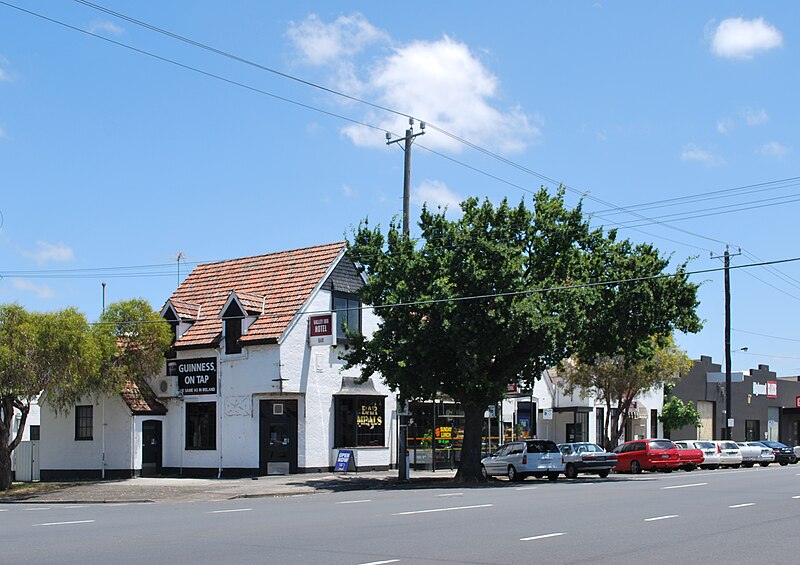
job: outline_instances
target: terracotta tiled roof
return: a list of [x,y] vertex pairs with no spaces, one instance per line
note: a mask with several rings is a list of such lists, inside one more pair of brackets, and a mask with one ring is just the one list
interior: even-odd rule
[[170,299],[171,304],[186,303],[199,306],[202,314],[199,320],[175,342],[176,347],[199,347],[216,345],[222,334],[221,311],[233,290],[248,311],[252,307],[260,314],[261,304],[265,303],[265,310],[250,327],[241,339],[242,343],[277,340],[329,268],[344,248],[343,242],[329,244],[300,249],[206,264],[197,266],[175,291]]
[[250,293],[237,291],[236,295],[240,302],[244,307],[248,313],[255,314],[261,314],[264,310],[266,301],[266,297],[262,295],[258,295]]
[[192,304],[176,300],[172,300],[171,302],[174,309],[178,316],[183,320],[197,320],[202,310],[198,304]]
[[143,385],[144,389],[132,381],[128,381],[121,393],[122,398],[131,410],[133,414],[142,414],[163,415],[167,413],[166,407],[157,400],[154,393],[147,385]]

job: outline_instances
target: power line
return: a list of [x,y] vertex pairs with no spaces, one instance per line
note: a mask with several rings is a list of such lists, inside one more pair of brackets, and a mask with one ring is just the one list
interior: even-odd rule
[[739,333],[742,333],[761,337],[765,337],[773,339],[795,342],[800,342],[800,339],[777,336],[760,333],[746,330],[740,330],[732,327],[732,331]]

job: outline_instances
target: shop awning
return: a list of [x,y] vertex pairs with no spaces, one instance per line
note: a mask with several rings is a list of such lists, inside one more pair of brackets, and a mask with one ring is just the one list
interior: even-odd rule
[[333,396],[372,396],[387,397],[387,394],[382,394],[376,390],[372,378],[368,378],[364,383],[357,383],[357,377],[342,377],[342,384],[340,390]]

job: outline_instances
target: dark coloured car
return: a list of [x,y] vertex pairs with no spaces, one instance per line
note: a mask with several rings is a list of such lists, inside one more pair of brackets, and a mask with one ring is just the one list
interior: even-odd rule
[[575,478],[580,473],[598,474],[602,478],[607,477],[611,469],[615,467],[617,463],[617,455],[604,449],[595,443],[586,442],[563,443],[559,445],[565,463],[565,476],[568,478]]
[[629,441],[619,446],[614,450],[618,458],[618,463],[613,471],[620,472],[629,472],[637,474],[644,470],[669,472],[680,467],[681,463],[678,449],[672,441],[664,439],[646,439]]
[[772,449],[775,456],[775,461],[781,465],[784,466],[797,463],[798,459],[793,449],[780,442],[768,440],[763,440],[765,441],[758,442]]

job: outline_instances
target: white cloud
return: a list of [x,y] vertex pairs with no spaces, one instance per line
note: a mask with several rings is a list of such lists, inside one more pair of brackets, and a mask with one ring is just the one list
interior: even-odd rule
[[748,126],[752,126],[759,125],[766,122],[768,118],[767,112],[762,108],[745,108],[741,110],[741,114]]
[[40,298],[49,298],[55,295],[52,289],[46,285],[38,285],[27,279],[13,279],[12,284],[14,288],[20,291],[34,293]]
[[388,40],[386,33],[371,25],[362,14],[357,13],[350,16],[341,16],[331,23],[325,23],[315,14],[310,15],[302,23],[291,22],[287,35],[301,54],[305,62],[314,65],[321,65],[339,61],[343,58],[352,56],[359,52],[368,45],[377,42],[384,42]]
[[686,161],[696,161],[705,163],[709,165],[716,165],[721,164],[725,161],[708,150],[702,149],[693,143],[689,143],[684,146],[681,155],[681,160]]
[[711,43],[711,49],[713,53],[721,57],[748,60],[752,59],[755,54],[782,46],[783,38],[780,31],[760,17],[752,20],[746,20],[742,18],[731,18],[723,20],[715,30]]
[[33,259],[36,263],[41,264],[48,262],[62,262],[71,260],[74,256],[73,249],[63,243],[53,244],[42,241],[38,241],[36,250],[32,252],[23,252],[24,255]]
[[736,122],[732,117],[728,117],[717,120],[717,130],[723,134],[727,134],[736,127]]
[[2,127],[1,129],[0,127],[0,139],[4,138],[5,136],[5,132]]
[[4,69],[0,67],[0,81],[10,82],[11,80],[10,76]]
[[341,192],[344,197],[349,198],[353,197],[354,196],[354,192],[352,188],[348,185],[344,184],[341,187]]
[[89,33],[102,33],[115,36],[121,36],[124,32],[124,28],[110,21],[97,19],[91,22],[88,29]]
[[429,208],[434,209],[439,207],[446,208],[450,211],[460,215],[460,202],[464,199],[449,189],[444,182],[433,180],[426,180],[411,191],[411,201],[416,205],[421,206],[426,203]]
[[[386,33],[373,27],[360,13],[325,23],[314,14],[300,24],[292,24],[288,32],[289,38],[300,51],[305,62],[324,67],[329,79],[340,91],[425,120],[450,133],[496,151],[507,153],[521,152],[540,136],[541,118],[513,105],[501,108],[497,101],[500,90],[499,80],[467,45],[445,36],[435,41],[416,41],[394,46]],[[376,110],[367,110],[358,120],[401,135],[409,127],[407,118]],[[385,147],[384,137],[373,129],[355,124],[343,128],[343,134],[358,146]],[[463,151],[464,144],[429,127],[423,139],[426,146],[438,150]],[[379,48],[363,55],[371,57],[369,64],[354,58],[368,47]]]
[[775,141],[773,141],[763,145],[758,148],[757,153],[766,156],[774,157],[780,159],[786,156],[790,153],[790,148],[787,147]]

